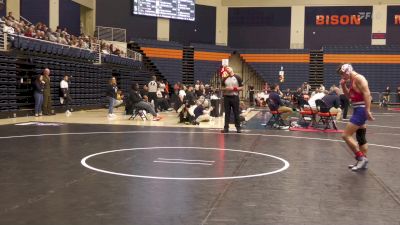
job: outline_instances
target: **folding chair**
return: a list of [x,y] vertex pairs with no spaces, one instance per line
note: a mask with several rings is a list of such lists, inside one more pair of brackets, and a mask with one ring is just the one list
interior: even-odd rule
[[331,123],[333,128],[333,129],[337,130],[337,128],[335,118],[337,115],[337,113],[331,113],[329,109],[324,101],[320,99],[318,99],[317,101],[316,99],[316,104],[318,112],[317,114],[319,117],[317,124],[321,124],[325,125],[325,128],[323,129],[327,129],[331,128],[330,125]]
[[275,128],[279,128],[287,125],[285,123],[281,116],[281,112],[280,114],[279,111],[271,110],[271,103],[272,103],[270,99],[268,98],[266,101],[268,106],[270,110],[271,116],[267,123],[266,123],[265,127],[270,126],[268,127]]
[[300,111],[299,112],[300,116],[299,123],[309,124],[307,126],[307,127],[314,126],[312,125],[316,124],[316,111],[315,113],[309,104],[305,99],[299,99],[299,107]]
[[131,119],[134,120],[138,115],[143,121],[148,120],[149,120],[149,119],[146,114],[144,109],[136,108],[138,107],[133,107],[132,114],[130,118],[128,119],[131,120]]

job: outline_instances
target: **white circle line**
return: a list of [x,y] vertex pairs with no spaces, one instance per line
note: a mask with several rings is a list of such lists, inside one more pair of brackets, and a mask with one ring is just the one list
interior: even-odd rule
[[[89,155],[85,157],[81,160],[81,164],[85,167],[92,170],[103,173],[121,176],[130,177],[151,179],[170,180],[224,180],[239,179],[256,177],[265,176],[281,172],[289,168],[290,165],[288,161],[279,157],[271,155],[258,152],[254,152],[242,150],[232,149],[211,148],[201,147],[184,147],[180,146],[172,147],[167,147],[164,146],[160,147],[147,147],[124,149],[120,149],[101,152]],[[247,153],[269,157],[277,159],[283,162],[284,166],[277,170],[269,172],[250,175],[235,176],[225,177],[208,177],[210,178],[202,177],[168,177],[150,176],[140,175],[121,173],[100,169],[89,165],[86,161],[91,158],[100,155],[124,151],[147,150],[149,149],[196,149],[226,151],[240,152]]]
[[[55,136],[70,135],[82,135],[105,134],[123,134],[146,133],[150,133],[154,134],[161,133],[172,134],[170,133],[179,134],[191,134],[195,133],[202,134],[210,134],[231,135],[252,136],[273,137],[286,138],[303,139],[308,140],[327,141],[344,143],[344,141],[336,139],[318,138],[299,136],[277,135],[264,134],[256,133],[244,133],[238,134],[234,133],[222,134],[219,132],[206,132],[192,131],[188,132],[182,131],[120,131],[110,132],[104,131],[106,132],[82,132],[50,134],[40,134],[28,135],[10,136],[6,136],[0,137],[0,140],[3,139],[21,138],[34,137]],[[368,143],[369,146],[386,147],[384,148],[399,149],[400,151],[400,147],[395,146],[391,146]]]

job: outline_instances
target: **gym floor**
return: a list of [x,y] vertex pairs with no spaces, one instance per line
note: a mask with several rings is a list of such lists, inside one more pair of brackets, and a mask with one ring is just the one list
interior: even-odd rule
[[[37,118],[29,117],[0,120],[0,168],[0,224],[77,225],[124,224],[157,225],[198,225],[202,224],[223,225],[267,225],[322,225],[400,225],[400,112],[373,109],[376,121],[369,122],[367,137],[369,144],[369,169],[357,172],[350,171],[346,166],[355,161],[338,133],[308,133],[264,128],[266,112],[254,111],[243,133],[221,134],[222,117],[198,126],[177,126],[174,112],[164,113],[162,121],[127,121],[128,116],[120,115],[116,120],[107,120],[105,109],[73,113],[70,117],[60,114],[54,116]],[[342,122],[338,124],[342,130],[346,123]],[[39,124],[25,123],[30,121],[43,123]]]

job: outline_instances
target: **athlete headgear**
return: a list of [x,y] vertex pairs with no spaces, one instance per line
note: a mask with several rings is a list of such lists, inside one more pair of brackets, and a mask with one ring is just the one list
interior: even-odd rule
[[353,68],[351,64],[343,64],[341,67],[340,71],[348,75],[350,75],[353,70]]

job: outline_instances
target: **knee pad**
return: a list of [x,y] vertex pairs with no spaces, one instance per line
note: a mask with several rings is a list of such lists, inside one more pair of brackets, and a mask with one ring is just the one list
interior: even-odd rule
[[367,143],[366,138],[366,128],[361,128],[357,130],[356,133],[356,138],[359,145],[360,146],[361,146]]

